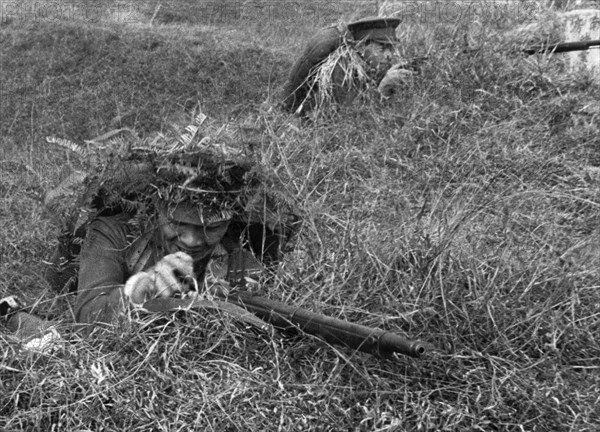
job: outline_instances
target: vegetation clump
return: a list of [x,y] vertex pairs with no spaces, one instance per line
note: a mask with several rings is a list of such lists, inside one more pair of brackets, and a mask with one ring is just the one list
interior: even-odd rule
[[[299,40],[289,39],[289,26],[275,19],[258,33],[255,21],[234,20],[198,29],[180,20],[150,23],[155,3],[137,25],[105,22],[1,23],[1,67],[11,86],[0,105],[1,150],[0,205],[0,296],[18,293],[43,317],[60,320],[67,345],[51,354],[28,353],[12,335],[0,331],[0,423],[8,430],[245,430],[563,430],[594,431],[598,429],[600,262],[600,88],[585,72],[568,75],[545,56],[522,57],[502,48],[512,45],[507,32],[521,22],[508,17],[479,32],[478,21],[448,23],[407,21],[397,28],[406,58],[427,55],[418,75],[392,100],[382,102],[365,91],[349,105],[302,122],[271,107],[300,42],[315,29],[304,21]],[[130,323],[83,336],[72,325],[72,295],[55,296],[41,276],[57,235],[40,199],[59,182],[67,153],[45,142],[48,135],[79,141],[120,128],[135,129],[143,140],[176,124],[199,101],[217,125],[233,129],[254,146],[260,165],[304,211],[296,249],[286,256],[262,292],[271,298],[363,324],[389,329],[429,343],[429,353],[419,359],[382,359],[330,346],[311,336],[296,338],[252,332],[226,316],[194,314],[168,317],[133,317]],[[464,39],[479,50],[462,53]]]

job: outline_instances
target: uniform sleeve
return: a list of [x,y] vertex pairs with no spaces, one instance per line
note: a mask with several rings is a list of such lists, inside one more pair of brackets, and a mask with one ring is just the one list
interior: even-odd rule
[[98,322],[109,323],[115,319],[123,309],[125,303],[121,289],[129,276],[126,264],[127,235],[128,231],[124,218],[120,217],[109,217],[105,218],[98,218],[90,224],[80,255],[80,265],[75,313],[76,322],[91,323]]

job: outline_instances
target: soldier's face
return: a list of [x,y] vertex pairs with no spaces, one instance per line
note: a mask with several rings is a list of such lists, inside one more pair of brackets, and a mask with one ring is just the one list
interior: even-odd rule
[[367,44],[363,51],[363,55],[368,65],[378,71],[383,68],[388,68],[393,58],[393,54],[390,46],[375,42]]
[[180,222],[176,220],[164,218],[161,222],[161,230],[167,251],[170,253],[181,251],[188,253],[196,261],[204,258],[211,253],[219,243],[225,234],[229,225],[229,221],[222,221],[204,225],[199,225]]

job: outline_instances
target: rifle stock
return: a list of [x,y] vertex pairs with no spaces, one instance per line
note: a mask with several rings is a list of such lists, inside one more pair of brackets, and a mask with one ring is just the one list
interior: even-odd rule
[[295,330],[299,329],[309,334],[319,336],[329,343],[341,345],[368,353],[380,355],[386,355],[394,352],[417,358],[426,351],[423,344],[417,341],[412,341],[394,333],[353,323],[316,313],[262,297],[243,292],[223,296],[224,300],[246,309],[265,321],[282,330]]

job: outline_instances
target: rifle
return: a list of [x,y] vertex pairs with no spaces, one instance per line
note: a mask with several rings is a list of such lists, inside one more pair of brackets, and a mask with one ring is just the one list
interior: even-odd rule
[[341,345],[364,352],[380,355],[388,355],[395,352],[414,357],[418,357],[426,351],[423,344],[417,341],[412,341],[394,333],[349,322],[313,312],[245,292],[239,292],[224,297],[225,301],[232,303],[249,311],[275,327],[286,331],[298,329],[306,333],[318,336],[330,343]]
[[[573,42],[565,42],[553,44],[543,44],[527,48],[523,48],[518,52],[528,55],[533,55],[537,53],[560,53],[578,51],[582,51],[596,48],[600,48],[600,40],[589,40],[591,41]],[[430,56],[422,56],[410,59],[407,64],[407,65],[402,68],[415,71],[419,71],[422,64],[426,61],[430,59]],[[462,54],[475,54],[481,52],[483,48],[466,48],[461,51]]]
[[534,47],[526,48],[521,51],[526,54],[531,55],[538,53],[557,53],[587,50],[593,48],[600,48],[600,40],[589,40],[591,41],[571,42],[567,42],[552,44],[542,44]]
[[320,337],[328,342],[375,355],[386,356],[394,352],[413,357],[418,357],[425,352],[425,346],[420,342],[410,340],[392,332],[369,327],[320,314],[272,300],[243,291],[230,294],[221,293],[217,294],[220,300],[194,299],[183,299],[173,298],[148,300],[142,308],[151,312],[164,312],[200,308],[224,311],[250,324],[262,327],[267,323],[283,331],[300,331]]
[[[265,322],[284,331],[300,331],[320,337],[330,343],[385,357],[395,352],[413,357],[418,357],[425,352],[425,346],[420,342],[410,340],[394,333],[349,322],[313,312],[241,291],[233,294],[218,293],[220,300],[213,300],[194,298],[161,298],[149,300],[144,304],[143,309],[150,312],[170,312],[189,309],[202,309],[224,311],[245,322],[260,328],[265,328]],[[51,325],[33,315],[18,312],[24,307],[11,297],[0,300],[0,317],[12,317],[8,322],[11,331],[24,332],[32,336],[36,334],[41,335],[40,331]],[[45,327],[40,323],[47,323]]]

